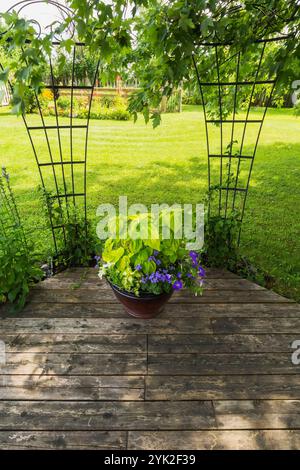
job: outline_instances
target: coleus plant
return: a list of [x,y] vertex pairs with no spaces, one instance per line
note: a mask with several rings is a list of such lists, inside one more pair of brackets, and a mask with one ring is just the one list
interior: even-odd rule
[[[96,256],[97,264],[100,278],[105,277],[113,284],[122,290],[133,293],[137,296],[147,293],[154,294],[168,293],[186,288],[190,290],[196,295],[202,295],[204,285],[205,271],[201,263],[201,253],[186,249],[185,239],[176,239],[174,230],[170,229],[170,239],[150,238],[143,238],[135,239],[131,238],[111,237],[106,240],[101,256]],[[132,222],[137,223],[139,217],[133,217]]]

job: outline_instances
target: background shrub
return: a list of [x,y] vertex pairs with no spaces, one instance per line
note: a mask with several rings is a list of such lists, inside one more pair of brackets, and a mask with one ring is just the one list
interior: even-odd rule
[[[92,105],[90,119],[107,120],[121,120],[125,121],[129,120],[131,116],[127,108],[127,100],[119,95],[114,96],[106,96],[99,98],[94,98]],[[55,116],[56,111],[53,93],[47,89],[42,92],[39,97],[40,105],[44,116]],[[89,110],[89,97],[73,97],[73,117],[81,119],[87,119]],[[60,95],[56,101],[57,114],[62,117],[69,117],[71,113],[71,98],[68,96]],[[26,108],[26,113],[34,113],[38,112],[35,96],[33,91],[29,89]]]

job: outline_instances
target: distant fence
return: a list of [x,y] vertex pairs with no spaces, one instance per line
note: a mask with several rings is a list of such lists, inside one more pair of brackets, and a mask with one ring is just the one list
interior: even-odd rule
[[130,84],[126,84],[122,83],[121,85],[117,86],[112,86],[115,84],[107,84],[104,86],[95,87],[94,92],[94,96],[100,96],[119,95],[125,97],[125,98],[132,93],[138,89],[138,86],[137,86]]
[[8,106],[10,103],[11,99],[11,95],[8,89],[5,85],[1,85],[3,86],[0,86],[0,106]]
[[[114,96],[118,95],[123,97],[126,98],[133,92],[137,90],[138,89],[134,87],[130,88],[123,88],[123,87],[119,89],[111,87],[95,87],[94,90],[93,96],[95,97]],[[74,89],[73,92],[73,96],[82,97],[91,95],[89,90],[78,89]],[[60,92],[59,90],[60,95],[66,95],[70,94],[70,91],[66,89],[66,90],[61,89]]]
[[[120,80],[115,80],[117,81],[103,83],[102,85],[99,81],[97,85],[94,89],[94,94],[93,92],[94,97],[113,96],[118,95],[127,98],[130,94],[139,89],[139,82],[136,80],[127,82]],[[73,91],[73,95],[78,97],[85,96],[90,94],[90,90],[78,89],[75,88]],[[68,90],[61,89],[59,93],[63,95],[67,95],[71,92]],[[76,85],[80,86],[79,84]],[[86,85],[86,83],[83,84]]]

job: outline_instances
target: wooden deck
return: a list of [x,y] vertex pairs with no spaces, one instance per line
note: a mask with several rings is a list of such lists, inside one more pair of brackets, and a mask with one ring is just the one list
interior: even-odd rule
[[98,280],[96,270],[75,269],[38,284],[25,311],[17,316],[8,315],[3,309],[0,320],[0,339],[6,343],[6,363],[0,366],[0,448],[53,449],[75,448],[120,449],[300,449],[300,367],[291,363],[291,343],[300,337],[300,305],[229,273],[210,270],[204,297],[196,298],[184,293],[174,295],[161,316],[149,321],[138,320],[127,316],[107,286]]

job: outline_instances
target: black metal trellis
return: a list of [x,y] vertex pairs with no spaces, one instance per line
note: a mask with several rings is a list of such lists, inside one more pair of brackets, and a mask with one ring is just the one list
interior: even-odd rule
[[[53,56],[60,45],[59,39],[52,42],[53,49],[52,54],[49,58],[49,82],[45,86],[44,90],[50,90],[53,96],[54,110],[54,125],[53,120],[49,121],[42,108],[40,96],[34,92],[34,96],[39,118],[39,123],[30,123],[31,116],[26,114],[22,116],[32,148],[39,173],[41,183],[48,207],[50,224],[56,253],[59,251],[58,246],[61,239],[66,243],[66,225],[73,222],[72,216],[76,219],[77,208],[83,205],[84,221],[87,228],[87,162],[90,116],[94,90],[98,74],[100,59],[97,60],[93,79],[90,85],[77,85],[75,79],[75,63],[77,54],[85,47],[85,43],[74,42],[71,55],[72,59],[72,72],[71,83],[66,85],[57,82],[54,71]],[[86,118],[82,120],[82,124],[74,123],[74,103],[75,91],[82,91],[88,101]],[[64,96],[64,92],[70,94],[69,118],[60,116],[58,108],[58,94]],[[23,0],[11,7],[9,11],[18,8],[18,13],[23,10],[26,6],[44,2],[44,0]],[[78,133],[84,133],[84,144],[80,155],[76,155],[74,143],[78,135]],[[57,8],[65,16],[70,14],[71,10],[58,2],[50,0],[47,3]],[[39,139],[42,135],[47,148],[40,151],[39,146]],[[67,139],[70,143],[67,151],[64,144]],[[51,207],[56,204],[58,210],[54,212]],[[62,134],[69,132],[67,138]],[[41,35],[41,28],[38,24],[39,31]],[[57,134],[54,140],[53,133]],[[68,168],[71,172],[68,177]],[[14,87],[10,84],[12,91]]]
[[[249,47],[256,47],[257,61],[254,69],[250,71],[245,66],[245,59],[247,62],[247,49],[231,52],[233,44],[225,44],[220,42],[199,44],[199,52],[193,56],[193,62],[203,104],[208,162],[208,191],[217,190],[218,196],[216,204],[210,201],[208,211],[210,216],[216,215],[226,219],[234,213],[240,225],[238,236],[238,243],[240,242],[241,226],[244,217],[253,166],[266,113],[272,99],[277,80],[276,72],[270,75],[263,67],[267,47],[275,42],[286,40],[288,36],[258,40]],[[255,95],[259,87],[268,91],[259,117],[251,112]],[[255,130],[254,144],[250,150],[251,145],[247,142],[248,132],[251,125]],[[206,69],[199,71],[199,59],[202,55],[207,62]],[[230,115],[226,109],[226,98],[230,96]],[[210,110],[213,104],[213,109],[218,109],[216,115],[211,116]],[[217,149],[213,150],[213,143],[217,139],[219,143]],[[239,108],[243,100],[243,111]]]

